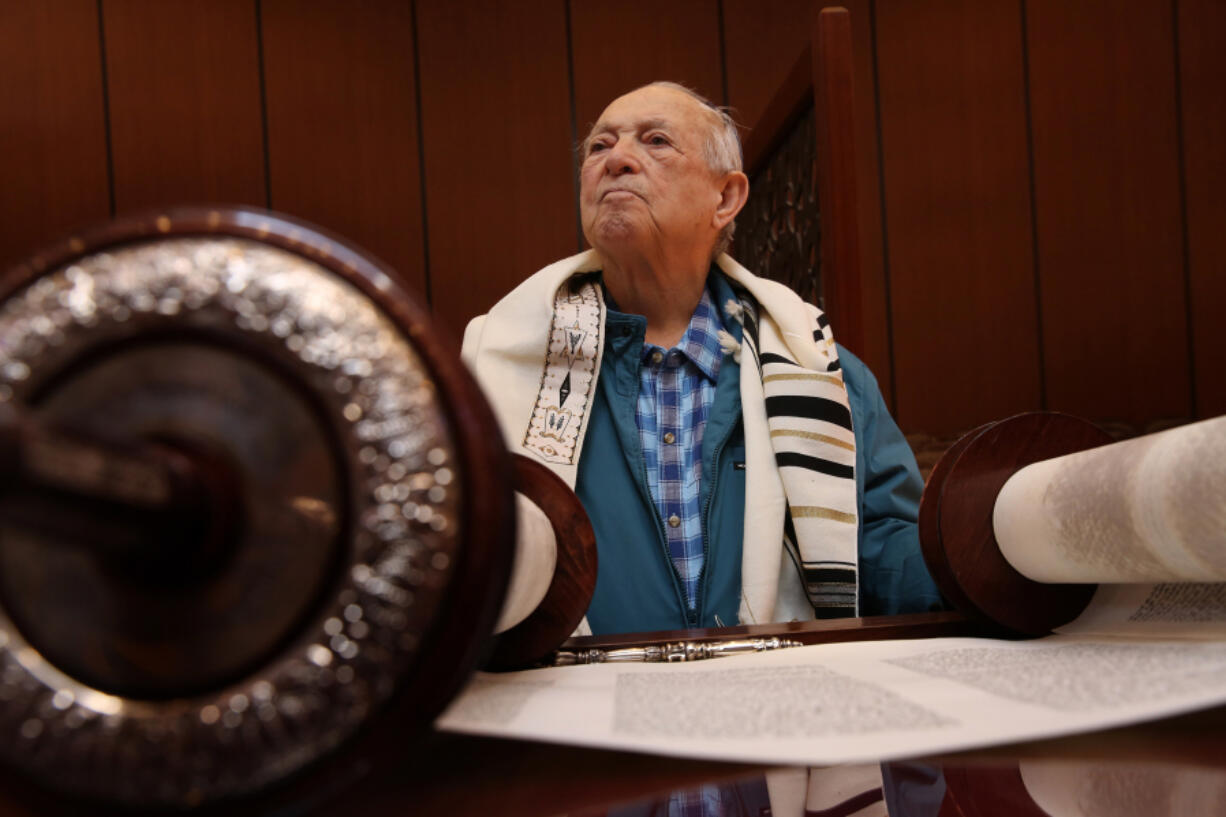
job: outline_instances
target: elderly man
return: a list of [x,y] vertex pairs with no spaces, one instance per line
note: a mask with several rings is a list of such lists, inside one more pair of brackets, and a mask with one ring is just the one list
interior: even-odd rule
[[592,250],[545,267],[468,326],[463,355],[485,387],[512,450],[538,457],[575,488],[596,529],[599,577],[586,620],[595,634],[927,610],[941,603],[920,556],[915,521],[921,483],[910,450],[887,412],[873,377],[857,358],[835,344],[823,315],[782,285],[755,277],[723,252],[748,191],[735,124],[726,114],[684,87],[658,82],[630,92],[608,105],[583,144],[580,199],[583,230]]

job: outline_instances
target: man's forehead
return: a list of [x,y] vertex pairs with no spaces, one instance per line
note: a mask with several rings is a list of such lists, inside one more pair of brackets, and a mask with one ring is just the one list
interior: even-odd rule
[[607,106],[593,127],[593,132],[628,126],[643,127],[683,127],[700,123],[704,110],[700,103],[687,94],[670,88],[655,86],[646,86],[619,97]]

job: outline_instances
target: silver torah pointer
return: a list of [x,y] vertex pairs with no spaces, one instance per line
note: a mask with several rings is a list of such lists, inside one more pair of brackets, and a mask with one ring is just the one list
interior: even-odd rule
[[672,642],[661,645],[652,645],[611,649],[593,649],[573,651],[558,650],[552,658],[552,666],[566,666],[601,663],[658,662],[686,662],[731,655],[801,646],[803,642],[777,637],[716,641],[690,641]]

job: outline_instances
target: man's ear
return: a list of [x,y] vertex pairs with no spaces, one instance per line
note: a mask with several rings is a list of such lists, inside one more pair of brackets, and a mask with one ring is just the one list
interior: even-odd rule
[[721,181],[720,200],[715,211],[713,224],[716,229],[720,230],[735,218],[746,202],[748,197],[749,185],[747,176],[742,171],[732,171],[724,176]]

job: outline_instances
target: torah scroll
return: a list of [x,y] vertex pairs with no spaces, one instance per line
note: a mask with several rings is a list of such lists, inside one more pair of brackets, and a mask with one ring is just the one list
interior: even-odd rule
[[1016,472],[1002,488],[994,507],[993,526],[1003,557],[1024,576],[1044,583],[1226,582],[1226,420],[1225,416],[1155,434],[1035,463]]

